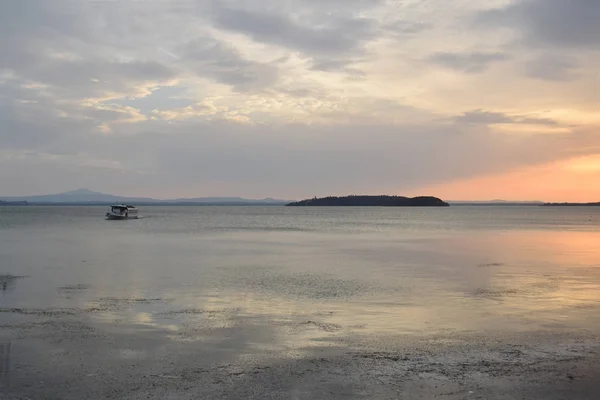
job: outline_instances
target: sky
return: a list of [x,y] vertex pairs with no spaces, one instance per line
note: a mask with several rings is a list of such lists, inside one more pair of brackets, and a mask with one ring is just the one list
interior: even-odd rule
[[160,198],[214,196],[296,199],[329,195],[368,194],[433,195],[447,200],[488,199],[600,202],[600,0],[137,0],[21,0],[0,2],[0,196],[54,193],[81,188],[122,195]]

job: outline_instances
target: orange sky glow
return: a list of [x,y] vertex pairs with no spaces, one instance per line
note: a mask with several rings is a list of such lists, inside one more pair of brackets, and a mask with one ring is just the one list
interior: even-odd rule
[[570,159],[533,167],[521,168],[505,173],[446,183],[420,188],[412,194],[425,193],[432,193],[447,200],[492,200],[497,199],[518,201],[522,200],[556,202],[595,202],[600,201],[600,155]]
[[600,23],[600,7],[591,0],[500,0],[478,1],[375,0],[287,1],[242,0],[53,2],[35,0],[0,2],[0,49],[3,55],[0,72],[0,197],[64,192],[80,188],[119,195],[161,198],[223,196],[291,199],[350,194],[428,194],[452,200],[485,200],[600,201]]

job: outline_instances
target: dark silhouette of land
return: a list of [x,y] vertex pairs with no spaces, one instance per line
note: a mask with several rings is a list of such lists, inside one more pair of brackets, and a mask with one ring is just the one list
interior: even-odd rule
[[447,207],[450,205],[439,198],[430,196],[423,196],[411,198],[400,196],[392,196],[382,195],[378,196],[358,195],[350,195],[352,196],[338,197],[331,196],[329,197],[308,199],[287,204],[287,206],[323,206],[327,207],[338,206],[353,206],[406,207],[410,206],[421,207]]

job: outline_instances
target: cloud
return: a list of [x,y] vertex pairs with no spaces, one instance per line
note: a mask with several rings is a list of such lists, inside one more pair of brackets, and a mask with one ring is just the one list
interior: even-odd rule
[[120,123],[133,123],[146,120],[146,117],[137,110],[131,107],[114,104],[97,104],[93,103],[88,106],[81,109],[81,114],[91,118],[94,120],[99,120],[106,124],[115,122]]
[[319,71],[331,71],[342,70],[346,68],[346,66],[352,62],[349,60],[322,59],[313,63],[311,69]]
[[500,112],[495,112],[480,110],[466,112],[459,116],[454,118],[455,121],[459,123],[488,125],[497,124],[525,124],[534,125],[557,126],[558,122],[552,119],[546,118],[530,117],[518,115],[511,115]]
[[[498,172],[524,165],[534,165],[563,157],[575,147],[585,151],[587,143],[582,135],[579,143],[568,135],[557,135],[551,138],[540,135],[516,138],[479,129],[469,131],[445,126],[430,127],[414,126],[359,125],[347,126],[342,133],[337,126],[307,126],[290,124],[283,126],[257,126],[233,124],[223,121],[212,123],[193,123],[180,125],[177,136],[163,132],[146,136],[139,150],[154,153],[153,170],[160,176],[170,176],[180,188],[189,181],[210,183],[216,181],[231,191],[237,187],[247,192],[265,192],[274,190],[287,196],[298,197],[308,194],[351,193],[357,190],[374,191],[391,185],[399,190],[406,190],[424,183],[471,177],[481,174]],[[187,143],[184,149],[179,142]]]
[[472,74],[484,72],[492,63],[506,60],[508,56],[502,53],[491,53],[477,52],[461,53],[439,52],[430,56],[428,60],[432,63],[449,69]]
[[241,91],[270,86],[277,80],[278,70],[272,65],[252,61],[244,59],[236,48],[208,37],[204,37],[188,43],[178,53],[188,67],[199,76],[210,77],[217,81],[231,86],[236,90]]
[[408,36],[413,36],[424,31],[432,28],[431,24],[423,22],[418,22],[402,20],[395,20],[395,21],[386,23],[382,25],[382,29],[386,31],[402,38],[406,38]]
[[348,80],[356,80],[365,79],[367,75],[367,72],[352,66],[358,61],[350,59],[328,59],[324,58],[322,59],[317,59],[312,63],[311,70],[325,72],[331,72],[341,74],[346,74]]
[[113,62],[101,60],[71,61],[59,60],[55,61],[47,59],[40,63],[19,67],[14,70],[24,78],[49,85],[54,93],[60,94],[62,98],[78,99],[83,98],[113,98],[143,96],[149,94],[148,90],[162,82],[167,82],[176,77],[175,71],[156,62]]
[[[31,151],[28,157],[6,158],[0,163],[6,170],[19,166],[21,182],[1,174],[12,193],[26,192],[24,182],[35,182],[34,191],[44,192],[70,189],[69,185],[84,186],[83,176],[114,192],[181,195],[240,194],[259,197],[268,194],[292,198],[317,195],[388,191],[391,186],[400,193],[422,185],[466,178],[559,159],[578,153],[593,152],[594,136],[590,134],[514,137],[488,131],[484,125],[496,123],[551,123],[542,119],[481,111],[466,112],[455,126],[443,122],[424,124],[391,124],[383,121],[386,115],[399,113],[400,105],[388,102],[361,103],[351,107],[382,110],[371,119],[360,115],[343,126],[334,118],[329,125],[280,123],[245,125],[221,119],[184,118],[182,109],[170,117],[118,125],[119,130],[111,135],[95,135],[95,122],[119,119],[117,114],[130,109],[91,110],[92,120],[52,113],[37,113],[37,119],[20,119],[17,125],[0,135],[0,144],[5,151]],[[186,109],[194,117],[228,113],[233,111],[206,100]],[[116,167],[125,172],[145,171],[143,175],[124,185],[107,178]],[[24,104],[22,108],[39,107],[37,111],[43,110],[44,104]],[[14,121],[10,115],[4,113],[4,120]],[[85,157],[96,161],[83,165]],[[70,177],[59,181],[58,176]]]
[[548,47],[579,48],[590,50],[600,50],[600,25],[598,21],[600,17],[600,2],[593,0],[521,0],[510,4],[504,8],[484,12],[478,15],[477,19],[484,26],[494,25],[507,27],[517,30],[520,34],[524,42]]
[[523,69],[525,75],[532,78],[547,81],[553,81],[558,82],[574,80],[577,76],[578,65],[573,59],[566,55],[550,54],[545,54],[526,62]]
[[[193,25],[199,21],[195,18],[177,16],[164,2],[126,3],[86,2],[73,4],[59,2],[54,5],[38,0],[26,0],[18,4],[10,2],[0,4],[0,23],[6,34],[0,38],[0,48],[5,56],[0,65],[4,69],[12,71],[23,79],[48,85],[55,95],[61,98],[79,99],[94,98],[101,100],[148,96],[153,88],[163,85],[170,85],[190,72],[201,78],[207,78],[241,91],[267,86],[277,81],[277,67],[244,58],[236,47],[213,37],[209,33],[196,29],[190,38],[185,32],[192,32]],[[178,17],[180,34],[174,35]],[[131,21],[131,15],[136,15],[135,21]]]
[[[241,33],[247,35],[256,41],[266,43],[278,45],[288,49],[293,49],[310,56],[339,55],[347,54],[358,51],[365,42],[375,36],[375,22],[366,18],[335,15],[324,18],[322,14],[319,20],[294,18],[289,14],[262,9],[229,7],[225,4],[218,2],[212,8],[214,23],[220,28]],[[353,2],[358,5],[363,2]]]
[[97,31],[99,23],[95,17],[90,3],[59,2],[54,4],[37,0],[26,0],[22,2],[3,2],[0,6],[0,50],[3,55],[0,67],[13,73],[23,80],[35,82],[47,86],[47,90],[62,100],[96,97],[133,96],[148,93],[147,87],[174,79],[178,73],[172,68],[154,60],[128,59],[116,57],[119,42],[114,42],[113,53],[109,54],[105,48],[107,38],[102,36]]
[[206,99],[203,101],[199,102],[180,108],[164,110],[156,109],[152,111],[152,118],[159,118],[165,120],[181,120],[189,118],[204,117],[205,120],[219,118],[226,119],[229,111],[228,108],[221,106],[217,106],[212,100]]
[[[476,125],[465,128],[465,119],[461,124],[449,125],[443,122],[424,124],[385,123],[383,116],[400,112],[399,104],[389,103],[362,103],[351,107],[382,110],[371,119],[362,115],[342,126],[334,117],[330,124],[309,124],[277,123],[251,125],[231,122],[224,119],[185,119],[179,114],[165,120],[149,120],[118,125],[118,130],[111,135],[95,135],[95,122],[119,118],[114,114],[126,110],[108,108],[108,115],[98,115],[95,109],[92,120],[49,113],[41,114],[34,120],[25,120],[13,129],[18,133],[35,132],[35,136],[8,137],[0,134],[0,143],[5,151],[34,151],[32,157],[3,160],[3,167],[22,165],[21,177],[26,181],[34,178],[29,174],[36,170],[37,191],[66,190],[68,185],[80,182],[81,174],[75,171],[68,172],[68,167],[83,162],[83,153],[95,162],[85,165],[87,178],[110,186],[110,191],[126,191],[198,195],[242,193],[249,196],[276,195],[293,198],[309,195],[343,194],[357,191],[372,192],[386,191],[390,187],[402,192],[424,184],[471,177],[572,156],[574,149],[584,154],[589,149],[594,137],[582,133],[575,136],[567,135],[513,137],[488,131],[484,125],[501,121],[511,121],[515,123],[545,123],[525,116],[509,116],[480,111],[464,115]],[[117,167],[124,172],[145,171],[144,175],[125,185],[107,179],[107,171]],[[187,111],[196,115],[235,112],[208,101],[194,105]],[[57,180],[58,171],[74,179]],[[23,186],[12,181],[14,191]],[[47,176],[47,182],[37,181],[40,176]],[[44,155],[35,161],[35,154]]]
[[[400,192],[431,183],[465,179],[599,151],[597,73],[599,61],[593,44],[597,27],[583,11],[595,16],[596,4],[582,1],[495,1],[484,5],[455,0],[444,2],[402,2],[382,0],[289,0],[277,3],[260,0],[224,0],[117,2],[51,2],[44,0],[0,1],[0,185],[8,192],[53,192],[97,184],[93,189],[161,197],[210,194],[295,197],[358,192]],[[115,170],[137,174],[134,184],[113,179]],[[564,13],[566,27],[548,23]],[[480,23],[477,28],[464,24],[474,16]],[[481,8],[504,7],[482,12]]]

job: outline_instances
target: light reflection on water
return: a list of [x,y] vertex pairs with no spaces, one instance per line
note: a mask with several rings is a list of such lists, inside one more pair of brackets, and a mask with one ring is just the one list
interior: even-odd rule
[[551,328],[599,328],[600,244],[596,209],[498,208],[458,208],[427,210],[376,209],[292,210],[280,208],[146,208],[143,220],[112,223],[102,220],[100,209],[76,207],[74,211],[51,207],[44,209],[2,209],[0,240],[11,245],[0,247],[1,274],[28,277],[11,282],[11,291],[2,295],[0,319],[28,317],[14,310],[32,310],[34,316],[43,317],[60,311],[109,331],[123,329],[118,324],[127,324],[129,332],[151,328],[164,331],[166,340],[210,342],[218,335],[238,336],[248,330],[253,348],[276,350],[322,345],[324,339],[333,340],[365,335],[433,334],[444,331],[468,332],[492,330],[517,331]]

